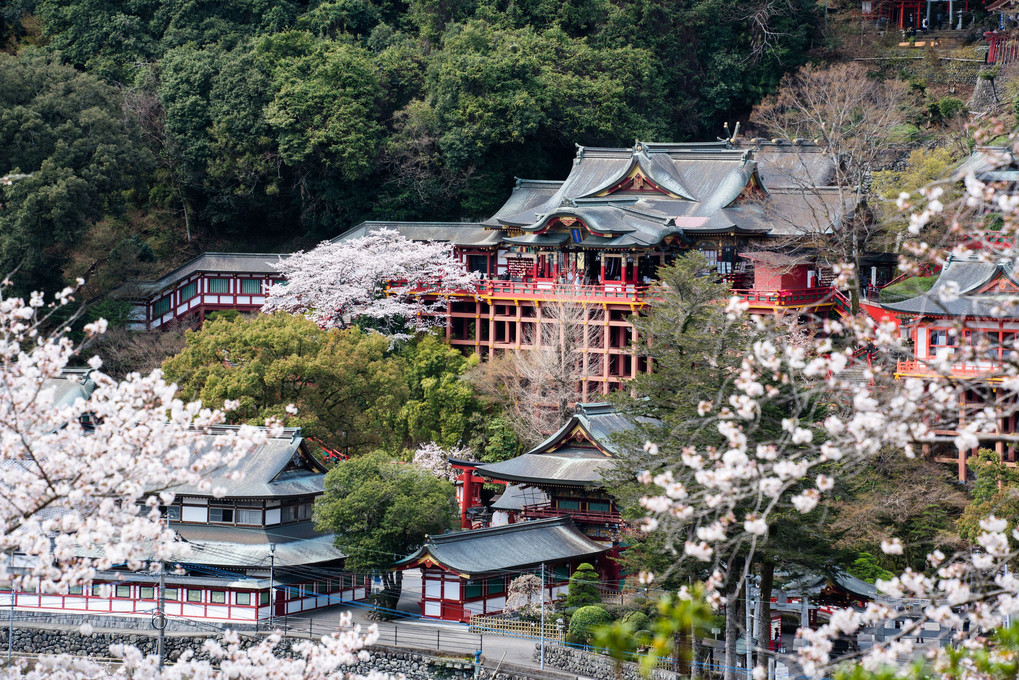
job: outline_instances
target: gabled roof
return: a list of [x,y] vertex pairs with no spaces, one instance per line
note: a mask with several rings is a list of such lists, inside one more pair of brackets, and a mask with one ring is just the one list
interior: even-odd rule
[[617,412],[613,405],[605,403],[578,404],[575,414],[558,431],[526,453],[506,461],[478,466],[477,471],[481,476],[510,482],[572,486],[600,486],[603,473],[613,467],[616,450],[611,438],[614,433],[633,429],[635,423]]
[[[268,536],[257,530],[258,542],[231,540],[238,538],[236,527],[194,527],[200,531],[189,531],[190,527],[177,527],[177,533],[191,546],[191,552],[185,559],[185,563],[216,566],[247,567],[269,567],[271,562],[277,568],[312,564],[342,560],[347,556],[334,545],[334,536],[327,534],[312,534],[305,537],[291,537],[285,534],[285,528]],[[201,531],[221,528],[235,531],[225,531],[216,538],[202,538],[203,533],[215,536],[215,532]],[[270,556],[270,545],[275,545],[275,552]]]
[[[966,258],[952,258],[945,264],[938,279],[930,289],[921,295],[899,302],[882,304],[882,307],[890,311],[911,315],[956,317],[1019,318],[1019,306],[1016,291],[1019,286],[1014,270],[1014,262],[1008,259],[996,261],[986,261],[975,254]],[[942,298],[942,293],[956,289],[958,294],[951,293]]]
[[48,390],[53,389],[52,407],[57,409],[69,406],[79,399],[87,401],[96,388],[96,382],[89,376],[90,370],[81,371],[65,370],[60,377],[46,380],[43,387]]
[[971,155],[960,164],[953,175],[954,181],[962,181],[968,174],[973,173],[976,178],[983,182],[1005,181],[1010,182],[1019,181],[1019,164],[1010,147],[983,146],[975,149]]
[[551,565],[582,558],[589,558],[606,552],[609,548],[593,541],[577,530],[569,518],[561,517],[427,537],[425,544],[412,555],[397,562],[395,567],[399,569],[412,568],[421,565],[437,565],[467,578],[479,575],[517,570],[541,564]]
[[408,239],[416,241],[432,241],[447,242],[454,245],[487,247],[498,245],[502,239],[502,234],[482,228],[479,223],[469,222],[412,222],[390,221],[365,221],[332,239],[331,243],[362,237],[381,229],[395,230]]
[[549,501],[548,496],[542,491],[536,488],[515,484],[507,484],[504,492],[493,498],[491,505],[492,510],[498,510],[511,511],[520,510],[527,505],[543,505]]
[[273,264],[282,258],[289,257],[289,254],[272,253],[232,253],[206,252],[155,280],[142,280],[128,281],[119,286],[110,293],[111,297],[122,299],[130,299],[140,297],[147,297],[168,288],[196,273],[236,274],[251,274],[274,275],[278,273]]
[[790,143],[784,140],[771,141],[760,139],[751,139],[738,141],[738,148],[749,148],[754,150],[754,155],[761,178],[769,189],[829,186],[834,183],[836,176],[835,167],[831,155],[824,149],[811,142],[801,141]]
[[[757,144],[734,149],[724,142],[696,145],[637,143],[632,149],[579,147],[570,175],[553,190],[554,183],[543,184],[540,188],[518,185],[510,199],[483,226],[492,230],[512,228],[541,233],[559,217],[577,218],[589,231],[580,246],[600,248],[650,247],[669,236],[722,233],[797,235],[826,232],[857,208],[859,198],[851,191],[831,191],[828,185],[834,177],[830,159],[813,144]],[[656,190],[635,190],[625,181],[636,174],[643,176]],[[507,242],[529,245],[518,237]]]
[[[218,470],[208,477],[213,486],[225,489],[224,498],[273,498],[319,494],[323,493],[325,468],[309,450],[298,428],[286,428],[280,437],[271,438],[244,456],[235,468]],[[234,428],[222,425],[212,433],[204,436],[202,446],[193,454],[196,458],[212,451],[216,444],[218,434]],[[190,486],[179,486],[172,489],[179,496],[194,496],[209,497],[209,493]]]

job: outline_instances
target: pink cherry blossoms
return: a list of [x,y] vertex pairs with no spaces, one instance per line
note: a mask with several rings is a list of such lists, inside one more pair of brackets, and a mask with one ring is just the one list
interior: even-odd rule
[[[175,398],[176,387],[165,382],[157,370],[145,377],[134,373],[119,383],[100,373],[100,360],[90,361],[96,388],[87,398],[56,399],[57,390],[67,384],[61,373],[78,350],[63,332],[46,336],[40,316],[54,306],[35,293],[28,302],[18,298],[0,298],[0,554],[19,554],[19,569],[12,573],[9,559],[0,560],[0,580],[22,590],[66,593],[70,587],[90,583],[96,571],[122,564],[131,569],[159,568],[158,562],[183,559],[189,550],[161,520],[160,506],[172,502],[175,486],[184,484],[217,493],[208,480],[210,471],[230,467],[280,426],[274,422],[264,429],[247,426],[217,437],[212,451],[203,446],[202,433],[223,421],[223,413]],[[283,677],[310,680],[337,680],[350,677],[348,665],[368,657],[363,648],[378,636],[374,628],[365,635],[357,627],[323,638],[319,644],[302,643],[288,656],[275,656],[277,636],[243,649],[236,634],[227,634],[222,643],[211,641],[204,647],[213,661],[197,661],[189,655],[161,670],[157,658],[125,645],[110,651],[124,662],[113,669],[107,664],[68,655],[41,657],[29,667],[23,661],[5,665],[0,677],[10,679],[86,680],[111,677],[149,679]],[[107,322],[100,320],[83,328],[88,338],[104,332]],[[69,288],[58,296],[62,304],[73,299]]]
[[[752,556],[766,544],[772,515],[779,509],[811,513],[830,495],[839,477],[855,475],[881,452],[894,451],[905,457],[917,456],[947,430],[955,433],[950,441],[962,452],[1002,441],[997,404],[1012,404],[1019,395],[1019,367],[1013,339],[993,363],[986,358],[994,346],[959,322],[956,332],[973,340],[958,343],[951,355],[921,356],[895,324],[860,315],[819,321],[815,337],[807,344],[793,340],[785,319],[754,317],[752,338],[725,392],[698,407],[700,426],[721,434],[724,446],[684,446],[674,460],[637,475],[648,491],[640,501],[647,512],[644,529],[666,528],[681,559],[707,563],[713,574],[707,581],[709,602],[718,608],[725,603],[732,563],[747,577]],[[855,653],[865,669],[902,668],[902,659],[924,654],[934,661],[934,668],[946,667],[946,653],[935,640],[918,641],[925,621],[953,628],[955,643],[979,648],[988,633],[1019,613],[1019,580],[1004,567],[1018,555],[1010,546],[1006,521],[991,517],[980,523],[981,532],[972,549],[948,556],[936,551],[928,556],[926,572],[908,571],[876,585],[881,597],[909,599],[920,607],[921,619],[907,624],[869,651]],[[1019,198],[1006,187],[984,183],[971,174],[963,180],[960,200],[943,203],[950,180],[898,201],[902,209],[914,211],[900,261],[901,270],[916,272],[929,265],[941,267],[950,259],[1015,264],[1019,258]],[[809,676],[829,673],[833,638],[900,618],[902,612],[875,600],[862,610],[837,610],[816,630],[802,629],[797,661]],[[960,395],[994,383],[995,401],[960,414]],[[762,414],[768,406],[785,414],[779,433],[762,429]],[[1019,296],[993,298],[994,310],[1014,315]],[[725,309],[732,324],[744,317],[746,307],[735,297]],[[897,367],[911,360],[924,368],[922,378],[899,374]],[[894,536],[881,545],[887,554],[903,554],[903,539]],[[846,285],[854,277],[852,265],[842,264],[836,284]],[[988,212],[1001,216],[1004,224],[990,233],[986,230]],[[948,235],[939,247],[929,244],[936,224]],[[874,359],[861,367],[853,352],[864,347]],[[942,303],[951,302],[961,291],[942,291]],[[655,457],[659,447],[649,443],[645,450]],[[1019,529],[1010,534],[1019,542]]]
[[263,311],[270,313],[278,311],[307,314],[323,327],[343,327],[358,319],[367,320],[369,326],[393,337],[403,337],[438,323],[434,313],[446,309],[442,292],[472,292],[477,288],[481,277],[465,270],[464,264],[454,257],[452,245],[448,243],[410,241],[395,230],[381,229],[362,237],[345,240],[324,242],[309,252],[299,252],[275,264],[287,282],[271,286]]

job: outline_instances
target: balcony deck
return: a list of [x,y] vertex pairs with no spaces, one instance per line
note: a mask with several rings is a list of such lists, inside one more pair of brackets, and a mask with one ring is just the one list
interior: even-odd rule
[[897,364],[895,378],[910,377],[920,377],[931,378],[943,375],[947,377],[972,378],[983,378],[991,380],[1000,380],[1002,376],[1003,363],[994,361],[970,362],[960,362],[952,364],[947,375],[940,372],[927,362],[920,360],[899,360]]
[[519,282],[495,280],[488,280],[483,283],[479,290],[479,296],[494,299],[521,300],[542,300],[551,299],[567,301],[604,303],[643,304],[648,286],[630,283],[608,282],[601,284],[587,285],[555,282],[551,281]]
[[732,293],[743,301],[748,303],[752,310],[762,310],[828,307],[833,305],[832,289],[827,286],[803,289],[788,290],[733,289]]
[[528,519],[540,519],[567,516],[579,523],[602,524],[620,526],[624,523],[619,512],[595,512],[554,507],[549,503],[523,506],[521,510],[523,516]]

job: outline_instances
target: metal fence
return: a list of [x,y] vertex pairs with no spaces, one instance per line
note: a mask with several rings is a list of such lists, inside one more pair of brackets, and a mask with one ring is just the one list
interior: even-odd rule
[[[467,626],[406,624],[379,622],[379,638],[375,644],[399,647],[406,647],[471,655],[476,651],[483,650],[483,633],[470,631]],[[320,638],[337,631],[335,624],[328,624],[320,619],[286,616],[276,620],[277,629],[285,637],[297,637],[309,639]]]
[[[469,631],[480,635],[489,634],[526,638],[537,640],[541,638],[542,628],[540,622],[531,622],[519,620],[477,615],[470,618]],[[557,626],[554,622],[546,620],[544,628],[546,642],[559,642],[564,638],[565,628],[561,626]]]

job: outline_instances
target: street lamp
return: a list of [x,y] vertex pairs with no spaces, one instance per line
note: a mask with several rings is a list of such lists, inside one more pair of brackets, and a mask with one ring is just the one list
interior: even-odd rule
[[269,543],[270,555],[270,578],[269,601],[270,612],[269,613],[269,620],[270,630],[273,626],[274,610],[274,562],[276,547],[275,543]]

